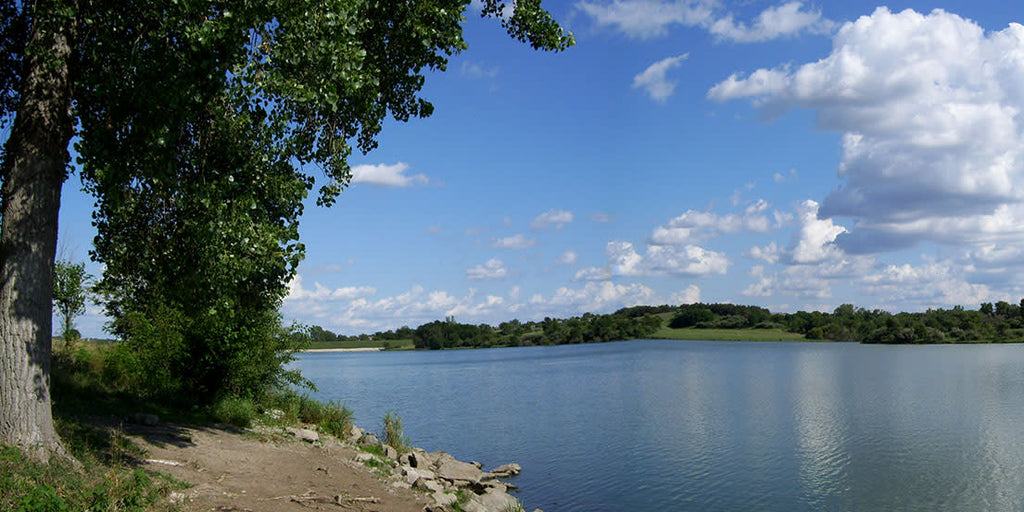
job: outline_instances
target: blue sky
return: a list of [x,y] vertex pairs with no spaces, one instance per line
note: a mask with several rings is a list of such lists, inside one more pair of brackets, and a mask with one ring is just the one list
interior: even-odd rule
[[[624,306],[702,301],[762,305],[774,311],[831,310],[841,304],[910,311],[1002,300],[1017,302],[1024,293],[1024,204],[1024,31],[1014,2],[963,1],[890,3],[840,2],[585,0],[544,4],[576,37],[578,45],[561,54],[539,53],[509,39],[494,20],[480,20],[471,6],[464,32],[471,49],[451,59],[447,72],[429,74],[423,95],[437,107],[432,118],[385,125],[377,151],[353,157],[354,181],[331,209],[308,206],[300,230],[308,252],[283,307],[284,318],[349,334],[417,325],[449,316],[472,324],[611,311]],[[92,204],[74,177],[65,188],[60,239],[66,253],[84,259],[94,232],[88,223]],[[103,318],[95,307],[78,323],[86,335],[99,335]]]

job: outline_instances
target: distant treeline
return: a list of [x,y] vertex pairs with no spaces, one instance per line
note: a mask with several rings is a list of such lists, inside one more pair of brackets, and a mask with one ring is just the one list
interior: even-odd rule
[[546,318],[541,321],[508,320],[495,327],[488,324],[461,324],[451,317],[421,325],[415,329],[405,326],[396,330],[353,336],[340,336],[315,326],[309,330],[313,341],[384,340],[412,340],[417,349],[436,349],[568,344],[612,341],[651,337],[666,323],[672,329],[698,328],[711,329],[778,329],[803,335],[812,340],[856,341],[866,343],[926,343],[1015,342],[1024,341],[1024,299],[1016,305],[1005,302],[984,303],[976,310],[968,310],[959,305],[950,309],[933,309],[920,313],[898,313],[860,308],[845,304],[828,313],[820,312],[772,313],[763,307],[726,304],[703,304],[640,306],[621,309],[611,314],[587,314],[566,319]]

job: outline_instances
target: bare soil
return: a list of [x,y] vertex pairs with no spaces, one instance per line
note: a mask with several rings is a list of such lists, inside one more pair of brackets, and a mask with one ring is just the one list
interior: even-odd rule
[[314,510],[352,511],[422,512],[428,502],[425,496],[413,490],[394,487],[374,474],[373,470],[353,461],[355,450],[325,435],[316,445],[300,441],[285,434],[254,434],[224,426],[203,427],[161,424],[156,426],[127,425],[124,434],[146,450],[146,459],[139,461],[143,468],[171,475],[193,485],[172,495],[172,500],[180,500],[182,509],[189,512],[211,511],[294,512]]

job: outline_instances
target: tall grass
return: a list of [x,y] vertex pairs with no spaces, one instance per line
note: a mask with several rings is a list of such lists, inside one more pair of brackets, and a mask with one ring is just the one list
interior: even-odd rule
[[409,441],[404,435],[402,421],[400,417],[396,414],[388,411],[383,418],[383,431],[382,442],[394,448],[398,453],[404,453],[410,451]]

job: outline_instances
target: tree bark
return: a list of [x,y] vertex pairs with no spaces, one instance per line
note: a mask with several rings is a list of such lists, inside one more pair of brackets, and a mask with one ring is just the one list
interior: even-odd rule
[[38,5],[29,44],[33,51],[26,55],[19,107],[5,148],[6,154],[3,162],[2,219],[0,226],[0,443],[22,447],[34,459],[45,462],[53,456],[68,456],[53,427],[50,393],[53,276],[61,189],[69,159],[68,146],[73,130],[71,82],[69,72],[73,19],[56,19],[53,9]]

